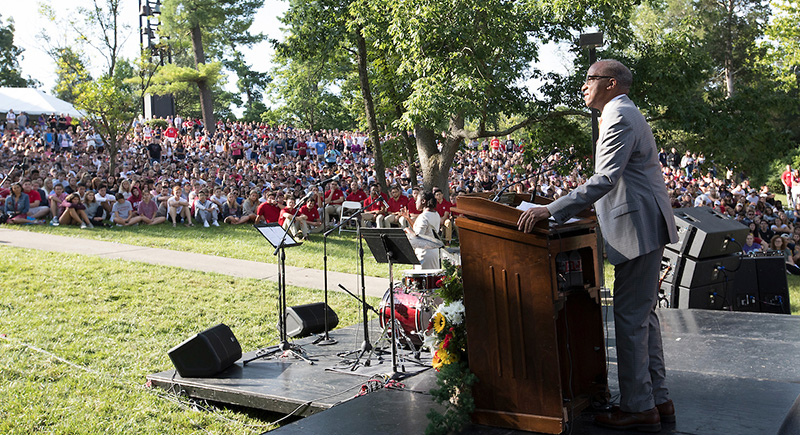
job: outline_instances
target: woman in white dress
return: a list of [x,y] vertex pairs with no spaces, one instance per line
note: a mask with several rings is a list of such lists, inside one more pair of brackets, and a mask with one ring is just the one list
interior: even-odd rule
[[435,235],[439,228],[442,220],[436,210],[436,198],[432,192],[425,192],[417,197],[417,209],[423,211],[418,215],[414,216],[410,215],[407,208],[403,208],[400,213],[406,219],[411,223],[411,227],[404,228],[411,244],[415,249],[415,253],[421,264],[414,267],[417,269],[437,269],[440,267],[439,262],[439,250],[443,245],[441,241]]

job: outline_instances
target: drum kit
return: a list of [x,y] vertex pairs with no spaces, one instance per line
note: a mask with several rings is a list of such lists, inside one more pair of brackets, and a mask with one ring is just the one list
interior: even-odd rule
[[385,292],[379,307],[379,320],[381,328],[391,334],[392,330],[391,321],[391,293],[393,293],[395,312],[395,321],[398,327],[397,336],[399,341],[407,346],[416,353],[418,347],[422,345],[425,333],[430,327],[430,321],[437,307],[443,301],[435,295],[434,290],[440,287],[445,274],[443,269],[412,269],[403,271],[403,280]]

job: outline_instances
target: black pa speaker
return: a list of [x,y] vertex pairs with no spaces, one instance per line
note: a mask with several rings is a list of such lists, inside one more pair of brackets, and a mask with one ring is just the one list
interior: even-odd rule
[[732,280],[738,269],[740,261],[740,257],[736,255],[728,255],[700,260],[685,256],[671,250],[664,250],[662,261],[662,265],[666,263],[671,266],[671,270],[664,279],[665,282],[672,283],[677,279],[679,285],[685,287],[698,287],[722,282],[726,280]]
[[726,297],[732,287],[736,283],[733,281],[728,281],[704,286],[692,287],[685,287],[681,286],[677,287],[677,308],[684,309],[690,308],[695,309],[721,310],[727,305],[726,301]]
[[756,258],[748,256],[742,256],[740,265],[736,273],[737,278],[735,284],[731,287],[731,291],[729,299],[731,310],[736,311],[760,312],[758,274],[757,276]]
[[744,243],[748,230],[745,225],[720,213],[709,207],[687,207],[673,210],[677,227],[679,239],[676,243],[667,245],[667,248],[684,255],[697,259],[703,259],[735,253],[741,250],[740,244]]
[[731,306],[734,311],[751,311],[784,314],[791,314],[787,279],[786,274],[785,260],[782,254],[768,252],[742,257],[742,265],[737,272],[737,283],[733,286]]
[[337,326],[339,321],[338,317],[334,311],[324,303],[315,303],[288,307],[286,313],[286,333],[291,337],[301,337],[316,333],[322,333],[325,329],[325,310],[327,307],[328,313],[328,330],[331,330]]
[[219,324],[195,335],[168,351],[168,354],[180,376],[185,377],[207,377],[212,376],[224,370],[241,358],[242,354],[241,346],[228,326]]

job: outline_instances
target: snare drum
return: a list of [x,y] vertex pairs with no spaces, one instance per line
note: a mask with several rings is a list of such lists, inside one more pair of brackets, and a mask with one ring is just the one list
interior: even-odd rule
[[[394,291],[395,314],[395,318],[412,342],[419,347],[422,343],[422,335],[428,327],[431,319],[436,308],[436,300],[432,299],[427,292],[410,292],[402,286],[397,285],[390,291]],[[390,294],[388,289],[381,301],[379,312],[380,312],[380,325],[383,329],[387,323],[391,323],[391,315]],[[391,326],[387,329],[391,332]]]
[[445,271],[442,269],[413,269],[403,271],[403,286],[406,291],[411,292],[428,292],[440,287],[441,287],[439,281],[445,277]]

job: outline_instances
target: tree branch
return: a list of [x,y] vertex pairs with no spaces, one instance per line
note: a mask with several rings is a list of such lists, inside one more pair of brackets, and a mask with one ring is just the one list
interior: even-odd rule
[[496,136],[504,136],[512,133],[520,129],[539,122],[558,117],[567,116],[574,116],[591,117],[590,113],[584,111],[574,110],[566,110],[562,111],[552,111],[544,115],[536,117],[530,117],[522,121],[517,124],[503,130],[494,131],[485,129],[485,122],[481,121],[479,130],[475,131],[471,131],[464,128],[455,128],[451,125],[449,132],[450,136],[466,139],[473,139]]

